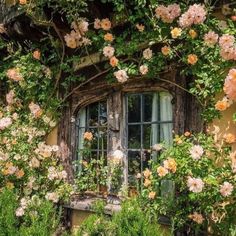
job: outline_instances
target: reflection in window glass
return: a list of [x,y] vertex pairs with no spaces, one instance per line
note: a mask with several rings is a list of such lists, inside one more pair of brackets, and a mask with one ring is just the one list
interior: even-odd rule
[[172,98],[168,92],[161,92],[157,93],[128,94],[126,94],[126,112],[127,116],[126,119],[127,133],[128,169],[128,173],[129,185],[131,186],[135,184],[135,176],[139,173],[148,168],[151,157],[151,148],[153,145],[164,141],[169,146],[172,142],[172,106],[171,102]]

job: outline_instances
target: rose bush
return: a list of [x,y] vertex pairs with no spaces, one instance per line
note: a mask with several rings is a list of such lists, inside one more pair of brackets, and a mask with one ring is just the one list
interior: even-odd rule
[[142,174],[144,181],[144,188],[140,195],[144,203],[155,214],[164,215],[170,217],[175,227],[180,228],[184,226],[192,232],[205,229],[210,226],[215,235],[229,234],[225,233],[235,224],[235,202],[236,198],[235,171],[235,153],[230,152],[230,147],[226,140],[220,139],[217,136],[200,134],[196,135],[185,134],[189,136],[177,136],[173,146],[167,149],[163,149],[157,160],[151,163],[151,169],[146,169]]

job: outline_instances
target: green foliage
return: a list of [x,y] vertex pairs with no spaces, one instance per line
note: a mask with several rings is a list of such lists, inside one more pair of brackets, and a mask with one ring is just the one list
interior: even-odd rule
[[38,199],[34,198],[29,204],[29,206],[26,211],[22,219],[16,216],[16,212],[18,205],[17,199],[17,195],[11,190],[7,189],[3,189],[0,194],[0,236],[10,236],[14,235],[25,236],[51,236],[56,230],[59,225],[60,213],[53,205],[53,204],[48,201]]
[[81,236],[86,234],[89,236],[108,236],[112,235],[117,236],[157,236],[168,235],[168,233],[164,234],[160,227],[156,222],[152,222],[151,218],[142,210],[137,200],[134,199],[126,201],[122,204],[122,208],[120,212],[116,213],[110,217],[101,214],[97,215],[92,215],[87,219],[84,222],[79,229],[78,236]]
[[11,190],[7,189],[3,189],[0,193],[0,235],[3,236],[8,236],[17,235],[17,228],[19,223],[15,215],[15,211],[17,207],[17,198],[16,196]]

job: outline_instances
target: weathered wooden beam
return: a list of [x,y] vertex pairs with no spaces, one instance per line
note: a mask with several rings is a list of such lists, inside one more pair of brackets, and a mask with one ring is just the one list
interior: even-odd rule
[[[74,62],[73,67],[75,72],[86,67],[106,61],[110,60],[106,57],[100,52],[97,52],[83,57],[82,57],[79,62]],[[149,46],[160,43],[160,42],[151,43],[151,44],[148,42],[142,42],[144,43],[139,44],[137,48],[137,51],[143,50]],[[119,55],[119,57],[125,56],[123,55]]]

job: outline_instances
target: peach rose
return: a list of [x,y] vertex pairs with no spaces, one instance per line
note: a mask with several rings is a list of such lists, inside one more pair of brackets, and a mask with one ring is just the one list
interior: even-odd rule
[[84,139],[88,141],[91,141],[93,138],[93,134],[90,132],[85,132],[83,136]]
[[157,168],[157,172],[160,177],[163,177],[168,174],[168,170],[164,167],[161,166]]
[[104,40],[107,41],[112,42],[114,39],[113,35],[110,33],[106,33],[104,36]]
[[226,143],[231,144],[235,142],[236,140],[236,138],[234,134],[230,133],[224,135],[224,139]]
[[171,30],[171,34],[172,38],[176,39],[177,38],[180,36],[181,36],[182,32],[182,29],[175,27],[175,28]]
[[164,56],[167,56],[170,52],[171,51],[170,47],[166,46],[165,46],[161,48],[161,51]]
[[116,67],[118,64],[119,60],[114,56],[110,58],[110,64],[112,67]]
[[193,54],[189,54],[187,59],[188,63],[189,64],[193,65],[197,63],[198,59],[197,55]]
[[154,199],[156,195],[156,192],[152,191],[148,193],[150,194],[148,195],[149,199]]
[[33,58],[37,59],[35,60],[40,60],[41,54],[42,53],[38,50],[35,50],[33,53]]
[[145,179],[144,184],[145,187],[147,187],[151,185],[151,181],[149,179]]
[[197,37],[197,32],[195,30],[191,29],[190,29],[188,33],[189,33],[190,37],[193,39]]
[[220,111],[224,111],[225,110],[229,107],[229,103],[225,100],[221,100],[223,101],[218,101],[215,105],[215,109]]
[[27,4],[27,0],[19,0],[19,2],[22,6],[23,5]]
[[107,31],[111,29],[111,23],[109,19],[107,18],[103,19],[102,19],[100,23],[102,29]]

